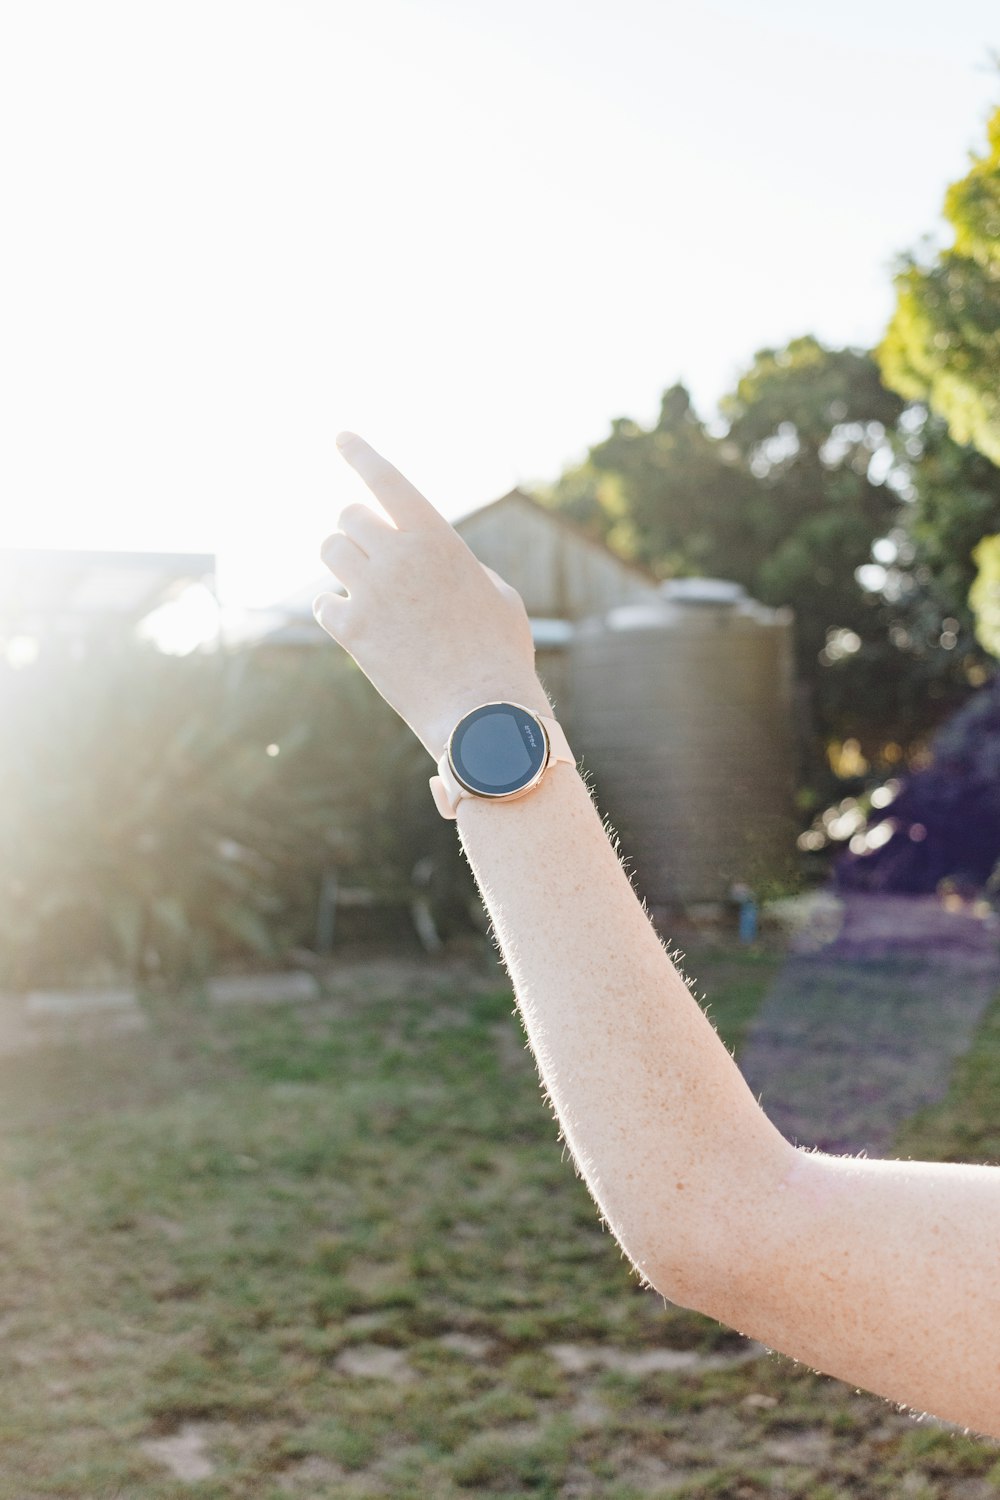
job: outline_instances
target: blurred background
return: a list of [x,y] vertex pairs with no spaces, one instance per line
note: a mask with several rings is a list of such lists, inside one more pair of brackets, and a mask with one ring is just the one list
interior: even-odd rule
[[359,431],[422,488],[480,559],[518,588],[531,621],[539,675],[650,917],[754,1095],[786,1138],[809,1149],[928,1161],[1000,1162],[1000,21],[996,0],[794,0],[502,0],[37,0],[0,7],[0,1366],[2,1496],[233,1500],[498,1497],[986,1500],[1000,1491],[996,1444],[832,1378],[641,1287],[566,1152],[454,825],[436,814],[428,753],[310,613],[330,578],[318,555],[346,503],[372,499],[333,447],[338,429]]
[[533,622],[539,671],[657,921],[687,910],[727,918],[747,889],[766,904],[826,883],[996,904],[1000,869],[1000,33],[992,4],[878,6],[620,3],[547,3],[463,6],[454,0],[74,6],[43,1],[6,12],[0,39],[0,178],[8,222],[0,296],[0,723],[0,985],[175,982],[228,968],[325,958],[351,940],[433,951],[486,929],[471,875],[429,796],[427,754],[311,617],[320,543],[362,489],[332,448],[338,428],[358,429],[418,483],[484,560],[521,590]]

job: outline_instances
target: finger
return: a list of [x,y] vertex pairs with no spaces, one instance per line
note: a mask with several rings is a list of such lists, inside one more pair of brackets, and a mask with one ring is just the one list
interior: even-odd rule
[[339,529],[369,557],[379,550],[386,540],[394,534],[397,530],[365,504],[355,503],[349,505],[342,511],[338,521]]
[[363,576],[364,569],[369,565],[369,558],[355,542],[339,531],[329,536],[323,543],[320,550],[322,559],[331,572],[353,593]]
[[335,440],[342,455],[355,470],[400,530],[415,530],[441,523],[443,519],[438,511],[401,473],[366,442],[355,434],[341,431]]
[[321,593],[314,599],[312,608],[316,620],[327,633],[339,643],[345,631],[348,602],[347,597],[329,593]]

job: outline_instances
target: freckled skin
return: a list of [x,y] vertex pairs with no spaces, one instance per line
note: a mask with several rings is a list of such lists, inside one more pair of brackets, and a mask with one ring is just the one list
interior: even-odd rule
[[458,830],[513,982],[531,1045],[574,1159],[610,1227],[637,1267],[670,1297],[676,1275],[690,1287],[692,1268],[729,1254],[711,1227],[720,1182],[713,1164],[727,1160],[736,1179],[746,1179],[751,1161],[783,1159],[790,1148],[760,1109],[738,1068],[668,956],[625,875],[585,783],[573,767],[557,765],[531,797],[503,806],[467,798],[458,807]]

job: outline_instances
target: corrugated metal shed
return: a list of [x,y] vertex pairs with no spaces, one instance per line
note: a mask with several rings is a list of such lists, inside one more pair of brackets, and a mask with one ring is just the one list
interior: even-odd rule
[[530,616],[549,617],[575,621],[623,604],[656,600],[659,581],[647,570],[623,560],[562,515],[547,509],[517,488],[506,495],[452,523],[479,560],[495,570],[520,593]]
[[651,573],[616,556],[609,548],[587,536],[573,521],[544,507],[518,489],[456,521],[453,525],[478,558],[519,591],[531,620],[536,650],[536,670],[569,735],[573,726],[573,708],[570,684],[570,648],[574,624],[582,619],[621,606],[649,604],[658,600],[658,581]]

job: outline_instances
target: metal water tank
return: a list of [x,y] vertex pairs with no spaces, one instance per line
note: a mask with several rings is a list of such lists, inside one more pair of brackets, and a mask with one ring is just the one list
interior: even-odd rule
[[574,750],[593,786],[598,807],[618,833],[636,891],[655,912],[728,899],[733,882],[745,882],[755,890],[792,872],[797,828],[794,809],[796,755],[792,610],[769,608],[750,598],[741,584],[719,579],[678,579],[661,584],[660,598],[647,605],[627,605],[578,622],[568,655]]

